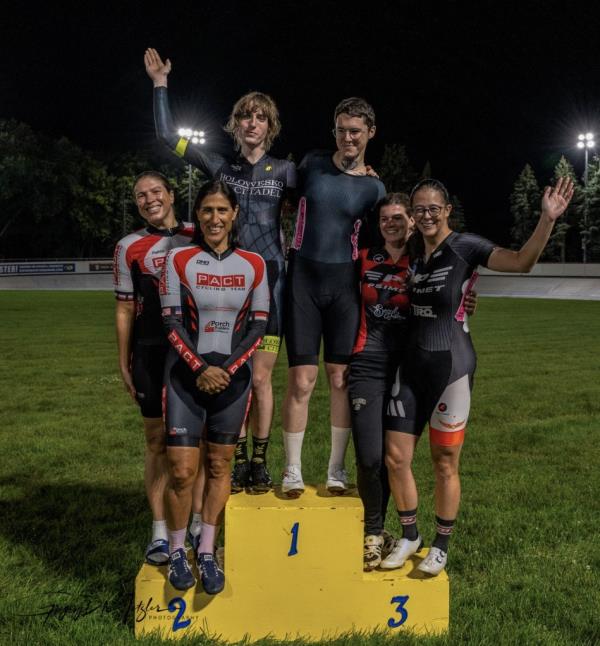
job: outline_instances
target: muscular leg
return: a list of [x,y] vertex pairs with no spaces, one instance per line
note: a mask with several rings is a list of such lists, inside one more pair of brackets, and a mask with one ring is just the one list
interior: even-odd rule
[[286,394],[283,406],[283,427],[285,432],[290,433],[300,433],[305,431],[307,425],[308,413],[308,405],[317,380],[318,372],[318,366],[314,365],[304,365],[289,368],[288,373],[288,381]]
[[271,377],[273,369],[277,359],[277,354],[273,352],[258,351],[253,355],[252,400],[250,415],[252,431],[253,436],[260,439],[264,439],[269,436],[273,417],[273,394]]
[[411,434],[393,431],[386,431],[386,453],[385,460],[388,471],[391,492],[398,510],[403,511],[416,509],[418,504],[418,494],[412,470],[412,464],[415,448],[419,438]]
[[145,460],[144,479],[146,495],[151,509],[154,521],[165,521],[165,510],[164,499],[167,480],[167,467],[165,433],[164,426],[162,418],[153,418],[143,417],[145,436]]
[[167,447],[167,456],[169,467],[169,483],[167,487],[167,519],[170,532],[183,532],[181,539],[181,545],[170,546],[171,551],[183,546],[183,542],[192,504],[192,490],[198,467],[199,455],[199,449],[194,447]]
[[459,461],[462,445],[446,446],[431,444],[430,448],[433,462],[435,477],[435,511],[437,516],[444,519],[455,519],[459,508],[461,493],[459,473]]
[[331,449],[328,468],[330,472],[344,468],[345,456],[350,434],[350,413],[348,401],[347,378],[349,366],[344,364],[325,363],[325,368],[328,379],[330,390]]

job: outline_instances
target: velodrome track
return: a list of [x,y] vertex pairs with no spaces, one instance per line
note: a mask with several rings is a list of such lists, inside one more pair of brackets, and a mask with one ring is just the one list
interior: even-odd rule
[[[476,288],[480,296],[588,300],[600,300],[600,264],[559,264],[539,263],[530,274],[502,274],[482,269]],[[13,261],[0,263],[0,290],[112,290],[112,259],[90,259],[86,260],[45,260],[25,262]]]

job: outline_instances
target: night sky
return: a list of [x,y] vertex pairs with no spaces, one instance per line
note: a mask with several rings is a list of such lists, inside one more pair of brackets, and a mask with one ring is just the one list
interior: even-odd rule
[[532,163],[541,184],[547,182],[562,153],[583,173],[583,157],[573,144],[579,131],[600,131],[600,76],[599,72],[600,10],[589,2],[586,11],[571,2],[365,2],[354,8],[343,2],[206,2],[199,0],[158,4],[135,2],[52,3],[35,10],[30,5],[11,3],[4,7],[0,30],[0,118],[16,118],[49,135],[65,135],[80,146],[105,155],[133,150],[155,152],[151,84],[143,68],[143,50],[150,45],[174,63],[169,82],[172,107],[177,119],[207,131],[212,145],[226,151],[228,140],[221,128],[235,99],[252,88],[272,94],[279,106],[284,129],[272,153],[283,157],[292,151],[297,161],[309,148],[333,148],[332,111],[339,100],[352,95],[364,96],[376,108],[378,133],[367,151],[367,161],[376,166],[385,143],[404,143],[418,172],[429,159],[434,175],[463,200],[470,229],[506,244],[508,198],[513,182],[526,162]]

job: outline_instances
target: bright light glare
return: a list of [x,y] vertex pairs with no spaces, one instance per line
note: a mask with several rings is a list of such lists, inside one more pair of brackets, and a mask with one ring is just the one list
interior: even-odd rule
[[583,141],[585,139],[585,135],[583,134],[579,134],[578,136],[578,140],[581,141]]
[[595,142],[593,140],[591,141],[587,141],[587,147],[589,148],[593,148],[595,146]]
[[179,127],[178,134],[180,137],[184,137],[185,135],[185,129]]
[[585,147],[585,143],[583,141],[579,141],[577,144],[577,146],[579,149],[583,149]]
[[588,132],[587,134],[586,132],[585,138],[588,142],[589,141],[594,139],[594,134],[590,132]]
[[199,142],[200,144],[204,144],[206,143],[206,139],[204,138],[200,138]]

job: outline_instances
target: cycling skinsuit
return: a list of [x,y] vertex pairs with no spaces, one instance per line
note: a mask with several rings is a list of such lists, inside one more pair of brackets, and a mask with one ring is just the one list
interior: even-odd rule
[[[235,248],[218,255],[206,245],[173,250],[168,256],[161,279],[160,294],[164,322],[172,348],[168,356],[165,383],[165,420],[168,446],[199,446],[202,429],[206,423],[208,441],[223,444],[236,444],[248,408],[251,384],[251,371],[247,361],[260,344],[266,327],[269,309],[269,295],[265,263],[258,254]],[[212,395],[199,391],[195,379],[210,366],[219,366],[231,375],[231,382],[221,393]]]
[[159,229],[149,226],[126,236],[117,243],[114,254],[113,275],[115,294],[118,301],[135,301],[135,317],[132,334],[131,351],[131,371],[137,399],[144,417],[155,418],[162,416],[161,399],[165,358],[168,344],[162,323],[158,287],[160,274],[167,254],[173,248],[189,244],[194,231],[193,225],[186,223],[179,223],[174,229]]
[[358,233],[362,222],[385,192],[382,182],[372,176],[357,176],[342,172],[334,164],[331,152],[310,152],[299,165],[300,197],[296,226],[288,268],[286,296],[286,342],[289,366],[318,365],[321,335],[324,341],[324,357],[326,362],[344,364],[349,362],[358,326],[359,306],[355,272],[353,261],[357,255]]
[[469,333],[467,317],[461,315],[465,292],[473,273],[479,265],[486,266],[495,245],[482,237],[472,234],[460,234],[452,232],[431,255],[427,263],[424,258],[417,259],[410,285],[411,311],[411,328],[409,344],[402,372],[398,374],[392,388],[385,421],[387,429],[420,435],[425,424],[429,420],[431,443],[446,446],[462,444],[470,408],[471,391],[476,364],[476,357]]
[[389,498],[388,474],[384,461],[384,433],[383,420],[386,397],[403,356],[408,334],[409,300],[407,290],[409,270],[409,260],[407,254],[394,263],[385,248],[360,249],[357,262],[360,278],[361,301],[359,330],[350,362],[348,385],[353,435],[357,464],[358,488],[365,510],[365,535],[380,535],[383,531],[385,515]]
[[205,152],[198,146],[188,145],[188,141],[177,134],[169,108],[167,87],[154,88],[154,105],[155,125],[158,138],[187,162],[199,168],[211,178],[223,181],[231,187],[236,194],[240,209],[237,220],[237,230],[240,247],[260,254],[266,262],[268,283],[271,296],[271,310],[263,345],[260,349],[278,352],[283,329],[283,293],[285,282],[285,269],[281,238],[280,212],[283,200],[296,186],[296,169],[294,164],[287,160],[276,159],[266,154],[253,165],[240,155],[231,160],[215,152]]

